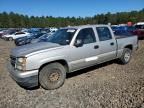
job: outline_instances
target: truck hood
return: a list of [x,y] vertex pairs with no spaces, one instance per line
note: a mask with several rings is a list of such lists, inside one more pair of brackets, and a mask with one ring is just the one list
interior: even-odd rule
[[42,50],[47,49],[58,47],[60,47],[60,45],[58,44],[46,42],[40,42],[38,43],[30,44],[22,46],[17,47],[11,50],[11,55],[17,57],[25,56],[25,55],[38,51]]

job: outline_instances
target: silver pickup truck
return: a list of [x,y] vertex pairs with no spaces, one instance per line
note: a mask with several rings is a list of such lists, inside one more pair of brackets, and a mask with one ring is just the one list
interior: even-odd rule
[[115,59],[116,59],[120,60],[122,64],[126,64],[130,61],[132,52],[138,48],[138,43],[137,36],[114,36],[113,32],[109,26],[107,25],[83,25],[85,26],[68,27],[60,29],[54,34],[48,38],[46,42],[41,42],[23,46],[17,47],[11,50],[10,57],[10,59],[8,65],[9,72],[12,78],[20,85],[24,87],[29,88],[34,87],[39,85],[43,87],[45,89],[55,89],[61,87],[64,83],[66,76],[66,74],[72,72],[85,68],[98,64]]

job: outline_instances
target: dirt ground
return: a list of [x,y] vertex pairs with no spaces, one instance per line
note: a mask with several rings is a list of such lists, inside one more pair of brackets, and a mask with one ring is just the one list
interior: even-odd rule
[[144,108],[144,40],[140,40],[139,44],[139,48],[133,55],[131,60],[129,64],[125,65],[120,65],[116,63],[118,62],[113,61],[89,68],[70,74],[69,73],[65,83],[61,88],[54,90],[46,90],[39,88],[32,90],[27,90],[22,88],[18,85],[10,77],[6,67],[6,62],[9,57],[9,53],[11,48],[15,47],[13,42],[8,42],[0,39],[0,108]]

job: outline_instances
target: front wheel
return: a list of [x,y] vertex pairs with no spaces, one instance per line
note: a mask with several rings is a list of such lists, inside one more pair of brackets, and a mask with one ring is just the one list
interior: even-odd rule
[[132,50],[128,48],[124,48],[123,53],[120,59],[119,59],[122,64],[126,64],[129,63],[129,62],[131,58]]
[[59,63],[53,63],[49,64],[42,68],[39,74],[39,82],[41,86],[45,89],[50,90],[56,89],[62,86],[64,83],[66,76],[66,70],[63,65],[62,65]]
[[11,37],[9,37],[8,40],[11,41],[14,39]]

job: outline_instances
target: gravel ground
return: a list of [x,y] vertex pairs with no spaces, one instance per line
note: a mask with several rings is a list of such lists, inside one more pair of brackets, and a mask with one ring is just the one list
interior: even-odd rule
[[13,42],[7,42],[0,39],[0,108],[144,108],[144,40],[140,40],[139,45],[139,49],[133,55],[132,59],[130,63],[126,65],[120,65],[113,61],[89,68],[70,74],[68,74],[68,77],[65,83],[61,88],[54,90],[45,90],[41,88],[36,89],[32,90],[27,90],[22,88],[15,83],[10,77],[6,67],[6,62],[9,56],[9,52],[11,48],[15,47]]

